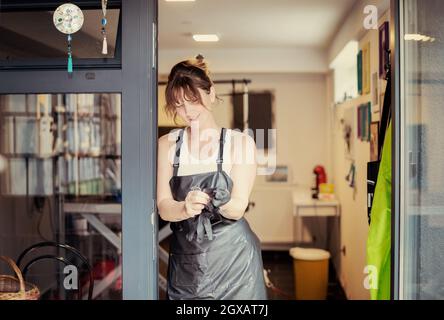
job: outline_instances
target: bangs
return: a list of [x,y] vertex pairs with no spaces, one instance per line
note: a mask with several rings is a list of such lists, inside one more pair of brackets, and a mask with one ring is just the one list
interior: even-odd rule
[[167,85],[166,92],[166,103],[169,108],[174,109],[182,105],[184,100],[195,103],[197,102],[202,103],[201,97],[197,87],[190,78],[181,77],[177,79],[171,83]]

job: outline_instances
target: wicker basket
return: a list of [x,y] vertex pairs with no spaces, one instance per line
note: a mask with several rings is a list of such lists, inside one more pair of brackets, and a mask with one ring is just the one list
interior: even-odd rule
[[0,275],[0,300],[38,300],[40,296],[40,292],[38,288],[33,284],[25,282],[23,278],[22,274],[20,270],[13,260],[8,257],[4,256],[0,256],[0,260],[5,261],[14,271],[17,277],[9,276],[11,275]]

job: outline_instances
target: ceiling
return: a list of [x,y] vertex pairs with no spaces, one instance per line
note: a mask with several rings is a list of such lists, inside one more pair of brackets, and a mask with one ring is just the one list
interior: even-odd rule
[[[356,0],[197,0],[193,2],[167,2],[163,0],[159,0],[159,49],[179,49],[222,48],[226,49],[237,48],[262,48],[266,47],[293,48],[303,47],[324,49],[328,47],[339,27]],[[216,43],[197,43],[190,36],[194,33],[214,33],[219,35],[220,41]]]

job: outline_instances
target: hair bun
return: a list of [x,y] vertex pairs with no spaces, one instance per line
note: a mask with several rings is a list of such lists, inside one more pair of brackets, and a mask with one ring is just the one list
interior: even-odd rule
[[204,56],[202,54],[198,54],[195,58],[195,62],[191,64],[193,65],[196,67],[197,67],[204,71],[207,76],[209,76],[209,69],[207,64],[204,60]]

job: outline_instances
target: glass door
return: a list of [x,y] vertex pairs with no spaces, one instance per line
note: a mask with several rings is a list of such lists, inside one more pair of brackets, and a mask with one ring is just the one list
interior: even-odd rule
[[400,86],[398,110],[399,120],[399,140],[394,142],[395,147],[399,141],[400,162],[399,170],[400,184],[399,195],[400,199],[399,216],[399,287],[397,291],[400,299],[444,299],[444,134],[444,63],[444,35],[443,31],[444,19],[444,2],[440,0],[400,0],[399,5],[399,82]]
[[[75,3],[83,10],[85,18],[84,26],[74,35],[72,40],[73,72],[67,73],[66,36],[55,30],[52,19],[53,11],[65,1],[18,0],[14,1],[0,1],[0,255],[11,257],[26,275],[25,279],[39,287],[42,299],[154,299],[158,298],[157,215],[155,204],[157,144],[157,51],[156,42],[157,0],[108,1],[106,32],[108,39],[108,54],[102,54],[103,35],[101,25],[103,12],[100,1],[79,0]],[[12,274],[11,268],[0,262],[0,274]],[[38,248],[21,257],[31,245]]]
[[[26,279],[39,288],[41,299],[122,299],[122,275],[121,140],[121,93],[102,93],[97,94],[18,94],[0,95],[0,159],[2,166],[0,177],[0,253],[15,259]],[[37,247],[25,254],[25,250],[33,246]]]

